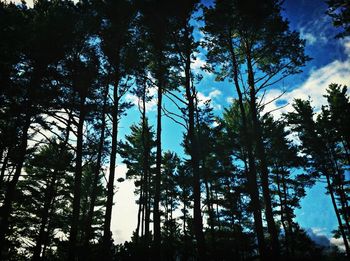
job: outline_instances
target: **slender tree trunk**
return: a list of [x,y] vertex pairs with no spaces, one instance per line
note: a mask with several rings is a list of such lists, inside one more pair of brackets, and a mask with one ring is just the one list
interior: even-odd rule
[[264,200],[265,204],[265,212],[268,228],[269,233],[271,237],[272,257],[274,260],[279,259],[280,250],[279,249],[278,233],[276,227],[273,215],[272,202],[269,186],[269,174],[263,142],[262,132],[259,119],[258,118],[258,113],[256,101],[256,94],[254,80],[254,75],[253,68],[251,63],[251,59],[250,48],[247,43],[246,49],[246,53],[248,72],[248,80],[250,95],[250,108],[254,138],[256,145],[256,151],[257,157],[260,161],[260,166],[262,187]]
[[147,246],[146,251],[146,258],[148,261],[149,257],[150,233],[150,223],[151,205],[151,184],[152,180],[151,173],[148,173],[147,180],[146,179],[147,189],[147,193],[145,199],[145,241]]
[[137,244],[139,239],[140,225],[142,221],[141,218],[142,209],[143,193],[143,185],[142,183],[144,182],[143,175],[143,173],[140,180],[140,189],[139,202],[137,218],[137,223],[135,231],[135,240]]
[[40,255],[42,250],[42,246],[44,242],[45,236],[45,231],[49,218],[50,207],[55,193],[54,192],[56,184],[57,177],[58,175],[57,170],[55,170],[52,177],[51,181],[46,191],[45,195],[45,199],[44,206],[42,210],[41,220],[39,232],[34,249],[34,251],[32,259],[34,261],[39,261],[40,259]]
[[[198,254],[199,260],[206,260],[206,253],[205,240],[203,230],[203,226],[201,210],[201,191],[199,163],[199,157],[198,142],[195,127],[195,107],[194,103],[195,95],[191,91],[191,54],[190,43],[186,42],[186,51],[185,58],[186,56],[185,69],[185,81],[186,97],[188,104],[188,136],[191,160],[191,164],[193,172],[193,186],[194,208],[194,227],[195,235],[197,243]],[[188,26],[186,24],[185,31],[185,37],[186,41],[190,41],[189,36]]]
[[[45,250],[48,244],[49,229],[50,219],[49,220],[50,215],[54,210],[53,208],[55,195],[57,194],[57,190],[58,174],[59,176],[58,170],[54,170],[53,176],[49,185],[45,192],[45,201],[41,217],[41,224],[36,242],[36,244],[34,248],[32,260],[36,261],[39,260],[44,260],[44,256]],[[70,126],[71,124],[73,111],[71,110],[68,115],[68,119],[64,141],[59,145],[59,154],[62,155],[63,151],[68,143],[69,139],[70,131]],[[45,230],[47,226],[47,230]],[[44,246],[42,249],[42,245]],[[41,256],[41,252],[43,253]]]
[[98,148],[97,157],[97,161],[94,170],[94,175],[93,179],[92,190],[90,198],[90,203],[86,222],[84,242],[84,247],[83,245],[84,250],[83,252],[84,260],[87,260],[90,255],[88,254],[90,253],[89,242],[92,236],[92,224],[94,212],[95,204],[97,198],[98,182],[100,178],[101,165],[104,146],[106,123],[105,117],[107,110],[107,104],[108,92],[109,90],[108,85],[105,88],[103,95],[103,105],[101,117],[101,130],[99,143]]
[[[141,236],[143,239],[144,235],[145,219],[145,204],[144,202],[142,204],[141,219]],[[143,201],[146,201],[145,200],[145,197],[143,197]]]
[[80,207],[81,190],[82,170],[82,165],[83,143],[83,130],[85,118],[85,96],[81,96],[80,99],[79,117],[77,129],[77,143],[76,152],[75,173],[73,193],[74,196],[73,201],[73,206],[72,221],[70,231],[69,244],[68,261],[75,261],[77,257],[78,248],[77,247],[77,242],[79,221]]
[[210,192],[209,183],[206,174],[204,174],[204,182],[206,193],[206,198],[208,210],[210,227],[211,241],[212,255],[211,259],[216,260],[216,248],[215,233],[214,218],[214,214]]
[[[46,249],[48,248],[50,241],[50,237],[52,226],[52,224],[51,219],[48,219],[47,225],[47,229],[44,235],[43,246],[41,260],[47,260],[45,259]],[[53,215],[54,211],[55,197],[56,199],[57,193],[57,188],[54,192],[53,197],[52,195],[51,205],[49,208],[49,212],[48,216],[50,217]],[[58,185],[59,179],[58,178],[56,185],[57,187]],[[66,138],[67,136],[67,142],[69,133],[68,131]]]
[[4,159],[2,163],[2,165],[0,175],[0,190],[1,192],[2,188],[4,182],[6,169],[7,169],[8,162],[10,150],[9,151],[8,149],[7,154]]
[[143,179],[141,183],[141,192],[143,193],[142,197],[143,205],[146,206],[146,213],[143,210],[142,219],[143,221],[144,213],[147,217],[147,226],[146,241],[148,245],[149,235],[149,216],[150,214],[148,201],[149,195],[149,190],[150,186],[149,179],[149,168],[150,168],[149,164],[150,144],[149,145],[150,134],[148,128],[147,120],[146,115],[146,108],[147,88],[146,83],[144,83],[143,95],[142,100],[142,135],[143,157]]
[[336,216],[338,222],[339,228],[344,244],[347,256],[350,257],[350,249],[349,245],[344,229],[340,215],[337,205],[333,189],[330,179],[330,176],[327,171],[324,171],[324,175],[326,176],[327,184],[329,193],[331,197],[332,203]]
[[157,148],[156,155],[156,166],[155,185],[154,204],[153,208],[154,228],[154,259],[160,260],[161,255],[160,250],[161,239],[160,228],[160,214],[159,210],[160,192],[161,173],[162,155],[161,130],[162,132],[162,100],[163,84],[164,84],[162,72],[162,66],[163,66],[160,60],[158,65],[160,72],[158,72],[158,92],[157,113],[157,117],[156,150]]
[[7,253],[8,247],[6,243],[6,236],[8,232],[9,228],[9,220],[12,210],[12,206],[15,196],[17,183],[21,174],[27,152],[28,138],[28,132],[30,127],[33,114],[33,99],[35,96],[35,91],[39,86],[44,72],[45,66],[39,65],[34,65],[34,69],[30,83],[29,83],[27,92],[24,103],[23,112],[25,116],[22,127],[22,131],[19,143],[16,162],[15,171],[13,176],[11,180],[9,174],[8,180],[8,184],[3,204],[0,208],[0,260],[2,260]]
[[291,255],[293,258],[295,255],[295,238],[293,228],[293,220],[292,214],[288,208],[288,202],[287,204],[288,195],[288,191],[286,182],[285,175],[282,175],[282,180],[283,194],[284,200],[283,200],[285,211],[285,218],[288,224],[288,228],[290,241],[290,245],[289,243]]
[[[286,208],[284,200],[282,198],[281,181],[279,175],[279,173],[276,173],[276,179],[278,195],[280,208],[281,214],[281,221],[285,234],[285,240],[286,256],[289,257],[290,253],[289,254],[290,244],[289,245],[290,240],[289,231],[286,226],[285,222],[286,222],[284,213],[287,211]],[[279,168],[277,166],[277,172],[279,172]],[[280,174],[283,175],[283,173]]]
[[148,250],[150,238],[150,188],[149,190],[150,183],[150,179],[148,176],[146,182],[147,190],[145,194],[145,199],[144,206],[145,210],[144,225],[144,232],[145,240],[147,247],[147,252]]
[[256,168],[252,145],[251,140],[248,130],[247,116],[243,101],[243,96],[240,87],[238,77],[238,66],[231,38],[231,32],[229,35],[228,42],[233,68],[234,83],[238,96],[239,105],[241,114],[243,131],[242,132],[246,147],[248,159],[248,173],[247,177],[248,185],[248,190],[250,195],[253,212],[255,231],[257,236],[258,246],[259,251],[261,260],[268,260],[267,255],[266,242],[265,242],[261,210],[259,195],[259,191],[257,183],[257,179]]
[[219,199],[217,190],[215,190],[215,194],[216,206],[216,221],[218,226],[218,230],[220,234],[221,229],[221,225],[219,211],[219,205],[218,203]]
[[349,221],[350,219],[348,215],[349,206],[348,205],[346,195],[344,188],[344,181],[343,174],[338,164],[338,159],[336,154],[333,148],[333,146],[329,146],[331,147],[329,154],[330,154],[330,159],[332,163],[334,171],[337,175],[335,176],[338,185],[338,189],[334,192],[338,192],[339,197],[342,211],[342,214],[348,234],[350,234],[350,226]]
[[6,190],[5,198],[1,207],[0,240],[0,261],[6,255],[7,247],[6,240],[5,238],[7,234],[9,227],[9,220],[12,210],[12,206],[14,199],[16,191],[16,186],[20,177],[22,169],[24,163],[27,150],[28,132],[31,122],[31,118],[28,111],[27,113],[25,121],[22,129],[22,133],[19,147],[18,152],[18,157],[15,172],[12,179],[9,183]]
[[31,81],[28,87],[28,91],[24,103],[24,111],[25,115],[24,122],[22,126],[22,131],[19,143],[16,162],[15,171],[11,181],[9,175],[9,183],[6,189],[6,192],[3,204],[0,209],[0,260],[4,258],[7,253],[8,246],[6,243],[6,236],[8,232],[9,226],[9,220],[12,210],[12,206],[15,196],[16,188],[19,178],[21,174],[27,152],[28,138],[28,133],[31,123],[33,111],[33,97],[35,97],[36,88],[38,88],[40,84],[41,78],[43,74],[43,70],[44,66],[37,66],[34,70]]
[[187,216],[186,217],[187,205],[186,196],[184,192],[183,193],[183,228],[183,237],[184,241],[183,248],[184,246],[183,251],[184,251],[182,257],[182,261],[187,261],[188,259],[188,249],[189,245],[188,243],[189,241],[187,232],[186,228]]
[[113,91],[114,105],[112,113],[112,142],[111,146],[110,167],[110,171],[107,186],[107,198],[105,216],[105,220],[103,230],[104,228],[103,235],[103,243],[106,261],[112,259],[111,246],[111,231],[110,229],[111,225],[112,209],[113,205],[114,189],[114,184],[116,163],[117,145],[118,129],[118,125],[119,117],[118,119],[119,105],[119,92],[118,88],[120,78],[119,77],[119,73],[117,73]]

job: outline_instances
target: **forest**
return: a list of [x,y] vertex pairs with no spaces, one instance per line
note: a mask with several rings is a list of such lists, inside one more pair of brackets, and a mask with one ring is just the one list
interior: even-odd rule
[[[350,99],[346,83],[336,82],[324,87],[325,104],[319,109],[314,108],[311,97],[293,99],[292,109],[277,115],[265,108],[284,94],[270,101],[263,98],[272,89],[281,87],[285,79],[301,73],[312,58],[305,50],[306,41],[299,32],[291,28],[282,0],[175,0],[35,0],[31,7],[25,2],[0,1],[0,260],[67,260],[71,261],[100,260],[180,261],[269,260],[350,260]],[[324,187],[336,224],[332,236],[341,242],[341,246],[332,245],[327,247],[317,244],[298,222],[297,210],[310,189],[317,184]],[[112,216],[112,210],[125,198],[114,195],[126,182],[132,180],[137,209],[132,237],[123,243],[115,243],[112,225],[120,221]],[[350,2],[346,0],[329,0],[324,2],[324,14],[338,33],[329,37],[332,41],[346,41],[350,35]],[[199,88],[206,74],[214,75],[215,84],[229,88],[235,94],[228,106],[223,104],[221,114],[215,111],[211,99],[203,100]],[[181,135],[175,136],[166,126],[170,120]],[[124,163],[127,170],[124,177],[120,177],[117,166]],[[131,115],[132,122],[126,131],[123,121]],[[199,68],[194,67],[200,56],[206,58]],[[169,141],[176,145],[170,149],[165,144]],[[123,208],[116,211],[123,215]]]

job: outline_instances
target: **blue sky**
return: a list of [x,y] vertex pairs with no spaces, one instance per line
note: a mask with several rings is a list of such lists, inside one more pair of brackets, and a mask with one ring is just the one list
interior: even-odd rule
[[[283,14],[290,22],[291,29],[300,32],[301,37],[306,40],[306,53],[313,59],[303,68],[303,72],[297,75],[291,76],[270,89],[266,96],[266,101],[270,100],[279,95],[282,89],[286,90],[286,94],[278,100],[269,105],[266,110],[272,110],[285,103],[291,103],[294,98],[311,98],[312,103],[316,110],[327,101],[322,97],[328,84],[333,82],[350,85],[350,39],[333,39],[338,31],[332,25],[331,20],[325,13],[327,6],[320,0],[288,0],[283,4],[284,9]],[[296,211],[296,221],[310,233],[314,238],[326,236],[332,243],[339,244],[337,240],[331,238],[331,231],[337,227],[336,220],[329,195],[325,195],[324,183],[319,183],[307,191],[307,195],[301,202],[301,208]],[[120,185],[120,189],[115,198],[116,204],[113,215],[114,223],[114,233],[117,243],[128,239],[136,224],[136,205],[134,204],[133,185],[130,180]],[[204,78],[198,86],[199,96],[203,99],[211,99],[216,114],[221,115],[223,108],[228,106],[231,98],[236,96],[230,83],[216,82],[213,75],[203,74]],[[183,128],[164,116],[163,121],[163,132],[162,141],[164,150],[171,150],[182,154],[182,150],[179,144],[182,139]],[[139,111],[134,107],[121,122],[121,137],[129,132],[130,123],[139,121]],[[148,106],[150,122],[155,125],[155,101]],[[193,69],[198,70],[205,60],[204,54],[200,54],[197,59],[192,65]],[[291,110],[290,105],[274,113],[277,118],[281,113]],[[119,175],[123,176],[126,170],[125,166],[119,164]],[[197,32],[195,36],[198,40],[202,35]],[[134,100],[129,94],[127,100]]]

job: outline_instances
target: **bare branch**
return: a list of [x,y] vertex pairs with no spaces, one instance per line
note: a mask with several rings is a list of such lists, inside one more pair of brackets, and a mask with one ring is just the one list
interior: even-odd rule
[[265,113],[265,115],[270,113],[281,109],[289,105],[289,103],[288,103],[284,105],[276,108],[272,110]]
[[180,98],[171,92],[169,91],[163,94],[165,95],[165,96],[169,98],[169,99],[173,101],[169,96],[166,95],[169,94],[185,105],[187,106],[188,104],[186,101]]
[[188,130],[188,127],[184,124],[177,120],[169,114],[165,111],[167,110],[164,110],[163,106],[162,108],[162,112],[163,110],[164,115],[171,119],[176,123],[182,126],[187,130]]

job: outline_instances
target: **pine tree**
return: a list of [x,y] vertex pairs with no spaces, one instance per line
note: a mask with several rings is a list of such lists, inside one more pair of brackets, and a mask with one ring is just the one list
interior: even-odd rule
[[[287,21],[281,15],[281,1],[267,1],[263,2],[255,1],[242,2],[238,1],[221,1],[215,3],[213,7],[205,9],[205,22],[204,31],[208,33],[208,61],[215,66],[223,64],[218,71],[219,79],[232,78],[238,95],[244,129],[247,130],[249,120],[252,127],[251,135],[252,145],[248,141],[249,176],[250,190],[252,201],[257,210],[259,199],[256,184],[256,172],[259,171],[262,184],[266,218],[269,233],[271,238],[272,256],[278,259],[279,253],[278,231],[274,219],[269,184],[269,171],[266,159],[266,154],[262,138],[262,128],[259,119],[259,109],[256,95],[262,90],[274,84],[287,76],[298,72],[300,67],[310,58],[304,55],[304,42],[300,40],[297,32],[290,31]],[[254,216],[260,251],[263,258],[266,254],[260,211],[255,210]],[[249,116],[244,108],[242,92],[243,86],[240,85],[239,80],[243,67],[247,69],[247,77],[243,80],[248,89]],[[259,164],[255,167],[255,159]]]
[[314,118],[314,112],[309,101],[305,101],[296,99],[293,105],[294,111],[287,114],[286,116],[288,123],[297,134],[302,143],[302,152],[310,156],[309,163],[312,167],[314,172],[318,175],[322,175],[326,178],[327,186],[327,190],[331,198],[336,217],[338,222],[340,234],[342,237],[346,250],[348,256],[349,254],[349,246],[347,239],[346,232],[339,209],[336,198],[336,187],[333,178],[337,176],[337,172],[335,163],[332,158],[332,144],[328,134],[329,130],[328,127],[324,128],[321,115],[315,123]]
[[122,101],[122,98],[130,87],[128,76],[130,72],[130,66],[133,60],[131,55],[132,29],[133,20],[136,14],[136,10],[133,2],[123,0],[121,1],[108,1],[102,2],[97,7],[100,13],[100,30],[101,48],[107,63],[106,68],[110,80],[109,84],[113,85],[113,107],[110,112],[112,124],[111,147],[111,154],[109,164],[110,171],[107,186],[107,197],[104,230],[103,243],[105,250],[106,260],[111,260],[111,233],[110,229],[114,192],[114,184],[116,163],[118,136],[118,124],[121,116],[131,105]]
[[[28,34],[23,44],[25,44],[22,50],[18,50],[23,58],[17,62],[17,70],[24,72],[17,75],[16,84],[21,90],[16,98],[17,100],[15,116],[18,120],[14,125],[17,131],[18,139],[15,140],[16,144],[12,144],[12,148],[16,148],[16,155],[14,159],[15,170],[11,180],[7,185],[6,191],[1,213],[0,236],[1,256],[6,247],[5,238],[8,231],[9,223],[9,218],[11,214],[17,184],[20,178],[27,153],[28,144],[28,140],[33,123],[43,123],[42,118],[40,114],[46,110],[51,106],[50,102],[55,96],[54,88],[50,85],[51,79],[50,77],[54,71],[59,61],[63,58],[68,47],[72,30],[72,25],[75,21],[72,15],[72,4],[65,4],[59,1],[47,1],[44,0],[36,2],[33,9],[25,11],[28,16],[22,29],[27,30]],[[25,8],[18,8],[20,12],[26,10]],[[64,38],[59,34],[65,32]]]

